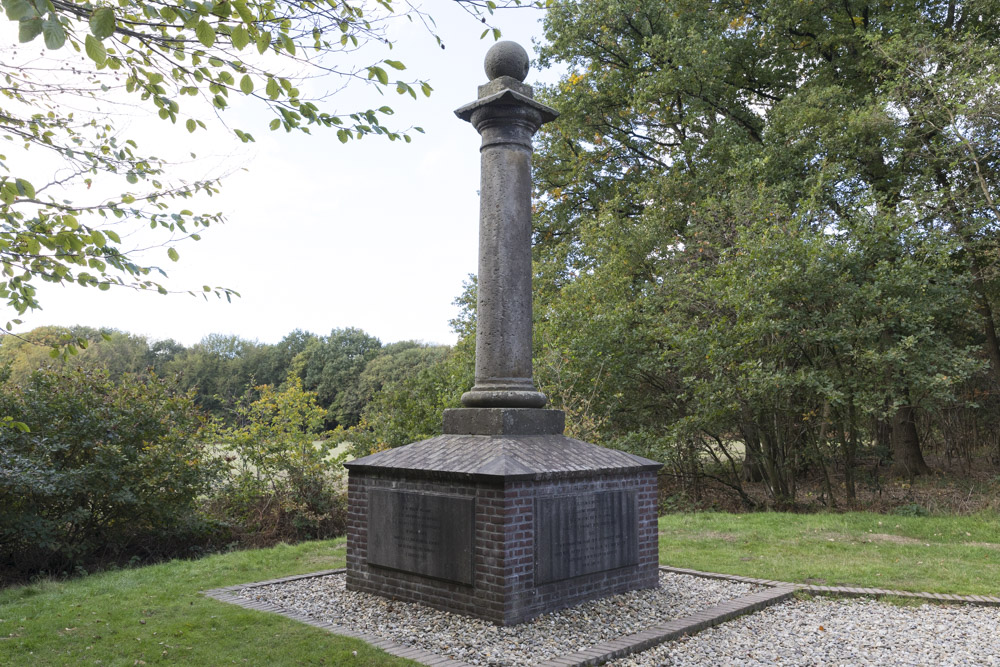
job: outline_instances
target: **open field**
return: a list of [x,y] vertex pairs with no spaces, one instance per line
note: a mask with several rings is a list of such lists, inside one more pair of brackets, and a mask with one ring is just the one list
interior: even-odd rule
[[[392,658],[357,641],[340,638],[280,617],[242,609],[200,596],[201,590],[344,566],[344,539],[211,556],[198,561],[176,561],[137,569],[108,572],[70,581],[47,581],[0,591],[0,665],[137,665],[146,664],[401,665],[413,663]],[[807,515],[776,513],[743,514],[697,513],[661,517],[660,559],[666,565],[804,583],[866,586],[916,591],[996,595],[1000,590],[1000,516],[990,513],[959,517],[903,517],[860,513]]]

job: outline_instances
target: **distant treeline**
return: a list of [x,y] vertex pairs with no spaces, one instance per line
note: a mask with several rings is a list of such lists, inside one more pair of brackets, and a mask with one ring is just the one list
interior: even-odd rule
[[[326,336],[295,329],[276,344],[266,344],[232,335],[211,334],[189,348],[172,339],[157,340],[121,331],[80,326],[66,327],[43,326],[21,335],[7,335],[0,343],[0,366],[10,384],[24,384],[37,369],[53,367],[105,368],[113,382],[128,374],[150,373],[175,381],[180,390],[193,392],[194,404],[213,417],[232,423],[242,402],[255,395],[256,386],[280,387],[297,377],[306,391],[315,393],[317,403],[325,410],[324,427],[328,429],[357,427],[366,408],[383,389],[401,385],[444,364],[452,353],[452,347],[408,341],[387,344],[357,328],[334,329]],[[54,349],[72,342],[74,353],[53,357]]]
[[130,333],[81,327],[42,327],[22,335],[9,335],[0,342],[0,554],[0,586],[42,574],[62,575],[230,548],[336,536],[343,533],[346,507],[342,459],[438,434],[443,408],[455,405],[472,380],[471,346],[464,342],[454,347],[425,345],[413,341],[386,344],[358,329],[335,329],[325,336],[295,331],[273,346],[232,336],[211,335],[189,348],[171,340],[154,341]]

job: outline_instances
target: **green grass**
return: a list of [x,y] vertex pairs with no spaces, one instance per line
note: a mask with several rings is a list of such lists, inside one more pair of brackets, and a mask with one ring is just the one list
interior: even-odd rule
[[1000,595],[1000,516],[988,513],[958,517],[908,517],[862,513],[800,515],[779,513],[740,514],[701,513],[669,515],[660,519],[660,564],[782,581],[837,586],[873,587],[896,590],[979,595]]
[[[214,556],[196,561],[176,561],[139,569],[115,571],[66,582],[49,581],[0,591],[0,665],[155,665],[413,665],[359,643],[275,615],[246,610],[200,596],[201,590],[344,566],[343,539]],[[785,581],[965,594],[1000,595],[1000,516],[989,514],[958,517],[902,517],[860,513],[799,515],[775,513],[747,514],[702,513],[670,515],[660,519],[660,556],[662,564]]]
[[345,563],[344,539],[227,554],[194,561],[176,561],[138,569],[114,571],[67,582],[50,581],[0,591],[0,665],[229,665],[414,665],[409,661],[396,659],[361,642],[339,637],[276,615],[247,610],[200,596],[201,590],[339,567]]

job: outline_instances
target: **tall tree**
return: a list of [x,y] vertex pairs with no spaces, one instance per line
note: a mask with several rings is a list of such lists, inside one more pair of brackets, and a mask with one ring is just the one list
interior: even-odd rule
[[360,386],[360,377],[368,363],[378,355],[382,346],[378,339],[357,328],[333,329],[329,335],[309,341],[293,363],[293,367],[302,378],[305,389],[316,393],[319,404],[328,408],[327,424],[331,428],[337,425],[350,426],[357,424],[364,402]]
[[[592,307],[610,316],[600,303],[601,285],[623,302],[614,332],[641,347],[643,363],[630,363],[632,386],[675,393],[673,418],[691,414],[691,386],[676,361],[679,345],[694,355],[699,337],[682,336],[685,323],[701,334],[709,325],[699,313],[718,313],[718,335],[733,344],[725,358],[736,369],[786,360],[781,372],[794,372],[795,348],[744,346],[730,337],[759,316],[774,304],[805,311],[807,333],[842,301],[790,292],[783,283],[765,280],[733,292],[725,286],[727,271],[754,271],[743,260],[747,242],[776,247],[789,234],[814,248],[813,261],[837,265],[886,286],[963,288],[979,305],[979,333],[973,336],[990,351],[995,278],[985,269],[992,265],[998,219],[993,207],[997,66],[1000,62],[1000,21],[996,3],[730,2],[684,0],[668,3],[579,2],[558,4],[547,14],[542,63],[567,63],[569,72],[543,96],[564,115],[544,130],[535,162],[539,181],[536,253],[544,300],[554,309],[541,318],[563,318],[561,302],[579,299],[577,284],[586,285]],[[909,349],[896,366],[883,366],[884,409],[894,416],[896,457],[909,474],[922,472],[912,416],[926,398],[925,383],[938,374],[950,383],[969,375],[968,330],[954,313],[971,302],[953,298],[925,322],[933,336],[914,329],[926,310],[903,293],[868,305],[853,300],[855,328],[866,322],[865,307],[879,306],[878,336],[855,338],[873,355]],[[949,350],[938,369],[899,371],[903,359],[940,354],[942,344]],[[809,265],[793,265],[766,251],[754,257],[805,279]],[[754,415],[755,431],[743,433],[750,453],[776,413]],[[845,348],[825,346],[827,370],[850,360]],[[913,282],[913,260],[928,257],[930,282]],[[828,421],[837,418],[817,394],[814,409]],[[724,380],[728,366],[713,363],[702,370]],[[608,359],[628,353],[609,341],[605,349]],[[640,322],[659,326],[644,339]],[[785,316],[769,324],[777,336]],[[709,292],[698,282],[714,274]],[[716,394],[719,408],[734,403]],[[849,280],[855,292],[867,284]],[[732,300],[736,293],[757,301]],[[635,402],[622,414],[636,414]]]

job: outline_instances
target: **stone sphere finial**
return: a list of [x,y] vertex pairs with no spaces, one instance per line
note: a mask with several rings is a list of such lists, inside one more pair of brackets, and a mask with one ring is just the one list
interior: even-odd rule
[[509,76],[521,82],[526,78],[529,68],[529,56],[522,46],[512,41],[500,41],[490,48],[485,57],[485,72],[491,81],[501,76]]

